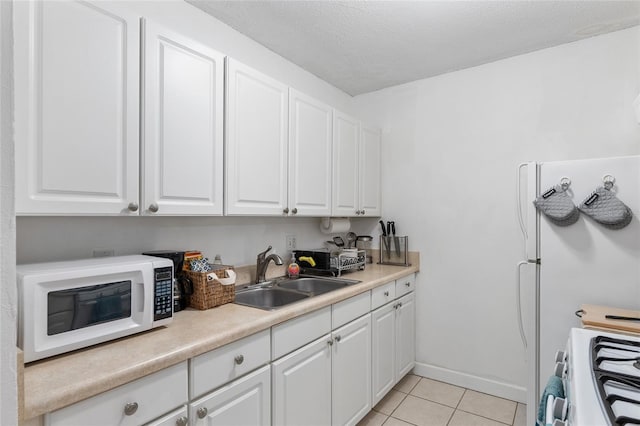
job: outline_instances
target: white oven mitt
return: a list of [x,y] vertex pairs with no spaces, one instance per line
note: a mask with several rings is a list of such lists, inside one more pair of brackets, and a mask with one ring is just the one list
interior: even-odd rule
[[537,209],[547,216],[551,222],[559,226],[567,226],[576,222],[579,218],[579,212],[567,194],[565,188],[561,185],[556,185],[541,195],[533,202]]
[[618,199],[613,192],[603,187],[599,187],[579,206],[579,210],[592,218],[597,222],[610,229],[621,229],[625,227],[631,222],[633,215],[631,209]]

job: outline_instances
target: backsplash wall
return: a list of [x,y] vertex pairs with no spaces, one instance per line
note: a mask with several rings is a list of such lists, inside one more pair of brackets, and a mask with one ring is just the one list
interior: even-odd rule
[[[93,250],[114,250],[115,255],[137,254],[149,250],[199,250],[212,260],[216,254],[220,254],[224,263],[238,265],[254,265],[257,253],[272,245],[274,251],[282,256],[287,256],[286,235],[296,235],[297,248],[308,249],[323,247],[326,240],[331,239],[331,235],[320,233],[320,218],[236,217],[17,217],[17,264],[93,257]],[[378,222],[374,219],[352,219],[352,230],[358,234],[369,234]]]

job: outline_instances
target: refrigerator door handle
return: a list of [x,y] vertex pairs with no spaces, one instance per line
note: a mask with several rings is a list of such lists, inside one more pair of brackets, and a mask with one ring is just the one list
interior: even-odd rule
[[530,163],[519,163],[517,170],[517,209],[518,219],[521,231],[523,236],[525,240],[528,238],[526,226],[524,222],[523,214],[522,210],[521,187],[521,172],[523,167],[527,167]]
[[517,265],[516,272],[516,303],[517,317],[520,335],[525,349],[527,348],[527,342],[524,327],[522,315],[521,298],[521,270],[523,265],[527,265],[531,262],[524,261],[520,261]]

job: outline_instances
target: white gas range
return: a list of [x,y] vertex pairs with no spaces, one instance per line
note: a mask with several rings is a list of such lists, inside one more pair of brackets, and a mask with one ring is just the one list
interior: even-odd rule
[[[555,420],[554,426],[563,425],[580,426],[629,425],[640,424],[640,336],[632,336],[595,330],[572,328],[565,353],[558,356],[556,372],[563,376],[567,404],[567,409],[556,408],[556,416],[561,420]],[[564,410],[567,418],[562,419]]]

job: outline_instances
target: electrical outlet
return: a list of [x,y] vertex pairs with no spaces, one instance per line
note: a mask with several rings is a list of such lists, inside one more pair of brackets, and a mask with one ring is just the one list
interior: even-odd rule
[[106,257],[113,256],[116,254],[115,253],[114,249],[94,249],[93,252],[93,257]]
[[287,235],[286,238],[286,250],[295,250],[296,248],[296,236],[294,235]]

